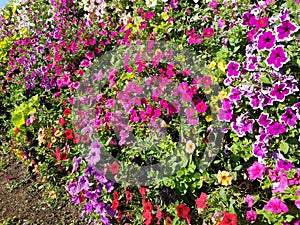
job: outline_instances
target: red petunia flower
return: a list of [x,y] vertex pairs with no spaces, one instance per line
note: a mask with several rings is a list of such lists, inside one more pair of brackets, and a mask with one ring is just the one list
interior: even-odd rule
[[65,122],[65,119],[63,117],[59,119],[59,124],[62,126],[64,126]]
[[64,135],[65,136],[67,140],[72,139],[73,139],[74,136],[73,131],[73,130],[67,128]]
[[78,144],[80,141],[80,135],[79,134],[75,134],[74,137],[73,142],[74,144]]
[[133,197],[133,196],[132,192],[130,190],[126,190],[126,196],[125,194],[126,200],[126,202],[124,203],[128,204],[130,200],[131,201]]
[[157,206],[157,211],[156,216],[158,220],[156,224],[160,224],[160,220],[162,219],[163,215],[162,211],[160,210],[160,206]]
[[145,198],[146,192],[146,187],[140,187],[139,189],[140,195],[141,193],[143,200]]
[[144,204],[144,211],[150,211],[150,213],[153,209],[153,207],[150,201],[146,201]]
[[207,204],[208,196],[204,193],[202,192],[199,198],[198,197],[195,201],[198,209],[205,209],[207,207],[206,202]]
[[70,108],[66,108],[65,110],[64,108],[63,114],[66,116],[70,115],[71,111],[71,109]]
[[146,225],[150,225],[153,221],[153,219],[151,211],[144,211],[143,215],[142,215],[145,220],[144,223]]
[[117,209],[120,205],[120,204],[118,199],[114,199],[112,202],[112,209],[117,210]]
[[218,225],[237,225],[238,223],[237,215],[235,214],[231,214],[227,212],[226,213],[225,211],[224,216],[220,224]]
[[120,167],[118,163],[116,162],[114,162],[111,166],[110,164],[111,173],[114,175],[118,173]]
[[181,204],[176,207],[177,215],[177,216],[181,218],[186,219],[188,218],[188,213],[189,215],[190,208],[188,207],[183,203]]

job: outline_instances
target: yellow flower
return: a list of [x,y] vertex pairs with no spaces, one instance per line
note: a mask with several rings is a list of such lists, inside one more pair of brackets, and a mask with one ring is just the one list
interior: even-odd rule
[[51,137],[51,143],[55,143],[57,140],[55,137]]
[[218,68],[225,73],[227,65],[225,61],[222,61],[218,63]]
[[54,134],[55,137],[58,137],[62,135],[62,132],[59,130],[57,130]]
[[211,105],[210,103],[210,108],[212,112],[212,113],[217,114],[219,111],[219,107],[216,103],[212,103]]
[[190,140],[188,140],[186,144],[186,148],[185,151],[190,154],[192,154],[194,151],[196,147],[194,143]]
[[209,66],[210,69],[213,70],[215,69],[216,63],[215,61],[212,61]]
[[206,94],[210,94],[212,92],[212,88],[209,86],[205,86],[203,90],[204,93]]
[[179,55],[177,58],[179,62],[185,62],[186,59],[185,58],[183,55]]
[[221,91],[218,96],[220,99],[223,99],[227,97],[227,92],[225,91]]
[[207,115],[205,118],[205,119],[207,122],[211,122],[213,119],[211,115]]
[[219,98],[218,96],[212,96],[211,99],[212,102],[214,103],[218,102]]
[[166,12],[162,12],[161,15],[162,19],[166,21],[170,18],[169,17],[167,13]]
[[225,171],[220,172],[219,170],[217,177],[218,181],[221,185],[222,185],[226,186],[231,185],[232,180],[232,176],[229,172]]
[[55,192],[56,191],[51,190],[50,192],[49,190],[49,197],[53,199],[55,199],[57,196]]

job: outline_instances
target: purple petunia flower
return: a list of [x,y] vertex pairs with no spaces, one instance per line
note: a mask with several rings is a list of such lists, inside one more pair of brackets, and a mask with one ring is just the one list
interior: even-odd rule
[[284,192],[288,187],[288,181],[287,176],[281,176],[278,181],[279,182],[274,182],[272,185],[272,192],[275,193],[284,193]]
[[252,166],[247,169],[249,176],[250,180],[261,179],[262,179],[265,171],[265,165],[263,164],[257,163],[259,162],[254,162]]
[[283,21],[281,25],[276,28],[278,40],[290,40],[290,34],[297,31],[298,29],[295,25],[288,20],[284,20],[286,21]]
[[67,187],[67,191],[73,196],[79,193],[80,191],[78,187],[78,186],[77,182],[74,182],[70,183]]
[[89,181],[88,177],[84,176],[80,176],[78,182],[78,187],[80,191],[83,190],[88,190],[89,188]]
[[272,31],[266,31],[265,33],[261,34],[258,38],[258,47],[257,45],[258,50],[265,50],[263,49],[269,50],[274,47],[275,43],[276,37],[273,33]]
[[277,101],[283,101],[286,95],[290,93],[289,89],[286,88],[286,84],[284,83],[280,83],[282,84],[276,84],[275,83],[274,88],[270,93],[270,95],[276,98]]
[[93,148],[90,152],[88,157],[86,158],[88,162],[91,166],[95,166],[100,160],[100,148]]
[[272,121],[272,119],[269,119],[269,115],[264,113],[262,113],[259,118],[258,120],[258,124],[266,128]]
[[286,132],[286,126],[285,124],[281,124],[277,122],[273,122],[267,127],[267,131],[271,134],[275,136],[279,136],[278,135]]
[[242,92],[237,89],[233,88],[232,90],[231,88],[231,92],[229,96],[228,97],[236,106],[238,103],[238,101],[240,101],[242,96]]
[[77,158],[78,157],[74,157],[73,160],[72,159],[74,165],[72,170],[71,173],[73,173],[80,167],[80,163],[82,159],[81,157]]
[[290,162],[289,161],[280,159],[277,164],[277,167],[281,168],[287,171],[293,168],[293,164]]
[[234,77],[238,76],[240,72],[239,73],[240,64],[232,61],[227,65],[227,75],[230,76],[234,76]]
[[264,207],[267,211],[273,212],[274,214],[278,214],[282,212],[287,213],[288,211],[288,207],[284,204],[280,198],[276,197],[270,200],[269,201]]
[[243,18],[242,25],[247,26],[254,25],[250,22],[253,21],[254,18],[255,20],[255,16],[249,12],[245,12],[243,15]]
[[265,158],[266,156],[266,152],[267,154],[268,150],[264,143],[261,142],[253,144],[253,154],[258,157]]
[[282,121],[286,123],[291,126],[295,126],[297,122],[298,118],[291,108],[286,108],[286,110],[284,114],[282,114],[281,118],[281,122]]
[[278,46],[270,52],[269,56],[266,61],[267,61],[267,64],[273,68],[273,69],[278,71],[289,59],[287,55],[284,51],[284,50],[283,46]]

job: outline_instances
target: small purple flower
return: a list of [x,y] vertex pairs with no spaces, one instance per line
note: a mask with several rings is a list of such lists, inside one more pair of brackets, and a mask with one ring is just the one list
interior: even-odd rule
[[269,201],[264,207],[267,211],[273,212],[274,214],[278,214],[282,212],[287,213],[288,211],[288,207],[284,204],[280,198],[276,197],[270,200]]
[[89,188],[89,181],[88,177],[84,176],[80,176],[78,182],[78,187],[80,191],[83,190],[88,190]]
[[249,12],[245,12],[243,15],[243,19],[242,17],[243,21],[242,23],[244,26],[248,26],[253,25],[250,21],[254,19],[253,18],[255,19],[255,16]]
[[233,76],[235,77],[239,75],[240,74],[239,70],[240,66],[240,64],[232,61],[231,60],[227,66],[227,75],[229,76]]
[[291,108],[286,108],[286,110],[284,114],[282,114],[281,118],[281,122],[282,121],[286,123],[291,126],[295,126],[297,122],[298,118]]
[[281,101],[283,101],[286,95],[290,93],[289,89],[286,88],[286,84],[284,83],[280,83],[282,84],[276,84],[275,83],[274,88],[270,93],[270,95],[276,98],[276,100]]
[[267,127],[267,131],[271,134],[275,136],[279,136],[278,135],[286,132],[286,126],[285,124],[281,124],[277,122],[273,122]]
[[258,157],[265,158],[266,156],[266,152],[267,154],[268,150],[265,145],[264,143],[260,142],[258,143],[253,144],[253,154]]
[[272,31],[266,31],[265,33],[261,34],[258,38],[258,47],[257,45],[258,50],[265,50],[263,49],[269,50],[273,48],[275,44],[276,37],[273,33]]
[[88,162],[91,166],[95,166],[100,160],[100,148],[95,148],[91,150],[88,157],[86,158]]
[[276,28],[278,40],[289,40],[290,38],[290,34],[297,31],[300,28],[298,28],[292,23],[288,20],[284,20],[286,21],[283,21],[281,25]]
[[258,120],[258,124],[266,128],[272,121],[272,119],[269,119],[269,115],[264,113],[262,113],[259,118]]
[[80,191],[78,187],[78,186],[77,182],[74,182],[70,183],[67,187],[67,191],[73,196],[79,193]]
[[72,170],[71,173],[74,173],[76,171],[78,171],[76,170],[80,167],[80,163],[82,159],[81,157],[77,158],[78,157],[74,157],[73,160],[72,159],[74,165]]
[[270,52],[269,56],[266,61],[267,61],[267,64],[273,68],[275,70],[279,70],[289,59],[287,55],[284,51],[284,50],[283,46],[278,46]]
[[242,92],[237,89],[233,88],[232,90],[231,88],[231,92],[229,96],[228,97],[236,106],[238,103],[238,101],[240,101],[242,96]]

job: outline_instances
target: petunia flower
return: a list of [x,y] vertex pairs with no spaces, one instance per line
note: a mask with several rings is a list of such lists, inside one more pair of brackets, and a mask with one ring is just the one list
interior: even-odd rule
[[214,33],[214,32],[213,28],[204,28],[203,31],[203,36],[206,38],[210,38]]
[[296,32],[299,28],[297,27],[292,23],[288,20],[284,20],[280,26],[277,26],[276,30],[277,32],[277,36],[278,40],[290,40],[291,37],[290,36],[291,33]]
[[263,207],[268,211],[275,213],[273,214],[278,214],[282,212],[286,213],[288,212],[288,208],[287,205],[284,204],[280,198],[276,197],[268,201],[268,203]]
[[275,84],[273,89],[270,93],[271,96],[276,97],[274,98],[278,101],[283,101],[285,97],[285,96],[289,94],[290,90],[287,88],[285,83],[278,83],[276,84]]
[[267,131],[271,134],[275,136],[279,136],[278,135],[286,132],[286,126],[285,124],[281,124],[277,122],[273,122],[267,127]]
[[208,196],[206,193],[202,192],[201,193],[200,197],[195,200],[199,214],[202,210],[206,209],[207,206]]
[[230,61],[227,66],[227,74],[229,77],[234,76],[232,77],[236,77],[241,73],[239,72],[240,64],[233,61]]
[[257,45],[258,50],[265,50],[263,49],[269,50],[273,48],[275,44],[276,38],[276,37],[273,33],[272,31],[266,31],[265,33],[261,34],[258,38],[258,47]]
[[245,198],[242,203],[247,203],[249,208],[252,208],[255,198],[254,196],[248,194]]
[[250,180],[261,179],[263,179],[263,177],[265,170],[265,165],[263,164],[257,163],[259,162],[254,162],[252,166],[247,169],[249,176]]
[[238,219],[236,214],[231,214],[227,212],[225,212],[222,220],[219,224],[220,225],[237,225],[238,223]]
[[255,211],[252,209],[246,212],[246,219],[249,223],[250,222],[256,221],[258,215],[257,215],[256,211]]
[[298,118],[291,108],[289,107],[287,108],[286,109],[286,110],[284,114],[282,114],[281,118],[281,122],[282,121],[291,126],[295,126],[297,124]]
[[280,46],[278,46],[270,52],[269,56],[266,61],[269,66],[270,66],[275,70],[279,70],[289,59],[287,53],[284,52],[284,48],[281,44]]
[[177,206],[176,207],[177,216],[184,219],[187,219],[188,217],[189,211],[190,213],[190,208],[188,207],[183,203]]
[[196,147],[196,145],[190,140],[189,139],[186,143],[186,147],[185,150],[188,154],[192,154],[194,151]]
[[226,186],[231,185],[232,180],[232,176],[229,172],[225,171],[219,171],[217,175],[218,182],[222,185]]
[[257,29],[258,29],[268,26],[268,17],[262,17],[264,18],[260,18],[256,20],[255,25]]

